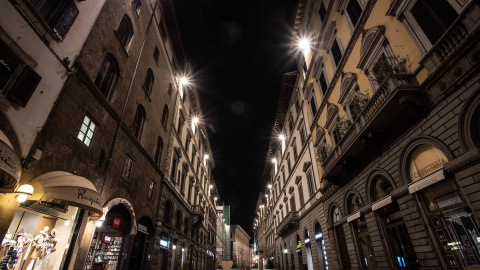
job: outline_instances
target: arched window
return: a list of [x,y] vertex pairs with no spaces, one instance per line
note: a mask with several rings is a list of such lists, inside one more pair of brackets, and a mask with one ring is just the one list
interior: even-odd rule
[[155,154],[155,162],[159,167],[161,163],[161,161],[163,150],[163,139],[159,136],[157,139],[157,144]]
[[389,181],[383,176],[379,175],[373,179],[371,187],[371,202],[375,202],[387,196],[392,192],[393,188]]
[[360,210],[362,203],[358,195],[354,193],[352,195],[351,193],[347,200],[347,210],[348,214],[352,214]]
[[162,115],[162,119],[161,121],[163,126],[166,127],[167,125],[169,110],[167,105],[165,103]]
[[94,83],[98,88],[102,94],[106,97],[108,96],[115,83],[119,73],[118,70],[118,66],[116,61],[114,57],[108,54],[104,59],[98,72]]
[[182,214],[180,210],[177,210],[176,215],[176,228],[179,229],[181,228],[182,222]]
[[147,72],[143,86],[145,91],[149,97],[151,94],[152,89],[153,85],[154,79],[153,71],[149,68]]
[[169,200],[168,199],[165,205],[164,217],[164,221],[165,223],[169,224],[171,223],[172,209],[173,208],[172,204],[173,203]]
[[185,218],[184,223],[184,231],[185,235],[188,235],[189,227],[190,226],[189,223],[189,219],[187,218]]
[[117,30],[117,34],[120,41],[126,49],[129,45],[131,40],[134,32],[132,23],[129,17],[125,14],[122,19]]
[[142,105],[138,105],[133,124],[132,128],[135,136],[138,139],[140,139],[140,137],[143,127],[144,122],[146,118],[146,114],[144,109]]

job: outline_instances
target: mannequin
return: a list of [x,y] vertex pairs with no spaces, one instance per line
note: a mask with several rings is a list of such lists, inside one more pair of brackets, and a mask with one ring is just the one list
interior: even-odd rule
[[47,255],[51,253],[56,251],[55,247],[57,242],[56,237],[56,230],[54,229],[52,229],[49,234],[47,238],[46,236],[45,242],[46,250],[46,254],[43,255]]
[[26,269],[29,270],[33,269],[37,261],[37,258],[40,258],[44,256],[46,251],[45,241],[48,236],[47,232],[49,228],[48,226],[39,232],[39,233],[33,240],[27,251],[26,255],[24,258],[25,261],[32,259],[31,260],[30,262],[26,262],[25,265],[28,265]]

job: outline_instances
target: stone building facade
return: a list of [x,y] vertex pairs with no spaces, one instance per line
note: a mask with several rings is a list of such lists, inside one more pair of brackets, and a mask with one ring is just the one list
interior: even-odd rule
[[[480,7],[476,1],[454,1],[404,0],[392,1],[323,0],[319,1],[299,1],[292,39],[292,53],[298,61],[299,72],[305,79],[301,87],[308,110],[309,131],[311,131],[319,177],[318,195],[310,217],[299,215],[290,222],[294,234],[299,236],[294,244],[282,241],[276,244],[275,263],[279,269],[300,269],[301,265],[289,263],[295,258],[289,249],[296,244],[306,269],[476,269],[480,267],[479,230],[479,122],[479,41]],[[272,229],[281,240],[283,224],[274,224]],[[312,251],[308,252],[308,244],[322,237],[321,245],[311,245]],[[302,49],[295,50],[296,45],[302,45]]]
[[242,229],[240,225],[231,225],[230,228],[231,238],[230,236],[231,252],[231,260],[237,264],[237,268],[241,269],[245,269],[250,266],[251,262],[249,240],[250,242],[250,236]]
[[[2,61],[20,66],[2,87],[2,118],[1,125],[2,153],[8,153],[11,166],[2,167],[2,187],[1,213],[3,217],[0,226],[3,242],[1,254],[11,265],[21,269],[168,269],[183,261],[191,269],[213,269],[215,224],[214,197],[218,196],[211,172],[213,157],[203,160],[204,154],[211,153],[203,122],[192,123],[194,115],[201,118],[201,109],[194,85],[186,85],[181,78],[190,75],[176,24],[171,1],[116,0],[102,1],[25,1],[2,2],[2,33],[1,37]],[[202,155],[202,174],[179,178],[197,186],[186,195],[176,185],[177,181],[170,172],[184,169],[197,173],[200,162],[194,163]],[[20,243],[27,245],[30,239],[42,242],[45,251],[38,257],[26,252],[17,252]],[[191,151],[183,136],[188,133],[194,134],[190,149],[198,149],[198,155]],[[175,210],[179,210],[181,219],[175,219],[173,210],[166,215],[166,205],[175,205]],[[28,27],[18,30],[19,25],[6,22],[23,21]],[[23,83],[23,73],[28,67],[30,81]],[[20,83],[23,96],[14,94]],[[178,256],[185,246],[187,257]],[[15,202],[24,195],[26,202]],[[22,189],[23,183],[34,189]],[[177,129],[184,124],[184,132]]]

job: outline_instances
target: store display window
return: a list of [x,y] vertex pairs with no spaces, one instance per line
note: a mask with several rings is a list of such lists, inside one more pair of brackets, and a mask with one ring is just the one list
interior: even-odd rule
[[127,239],[130,233],[132,222],[130,213],[126,207],[122,204],[117,204],[109,210],[103,223],[97,225],[87,256],[84,269],[87,270],[121,269],[122,258],[121,254],[127,253],[125,251]]
[[0,256],[1,260],[0,269],[31,270],[46,270],[59,269],[67,253],[79,212],[77,207],[69,206],[65,207],[36,201],[27,201],[21,204],[13,219],[0,247]]

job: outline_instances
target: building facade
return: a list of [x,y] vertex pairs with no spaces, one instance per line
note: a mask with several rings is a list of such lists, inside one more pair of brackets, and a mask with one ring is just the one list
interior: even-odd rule
[[102,1],[22,1],[1,2],[1,53],[2,67],[1,152],[4,163],[1,167],[1,210],[2,264],[19,269],[213,269],[215,233],[215,199],[218,195],[211,173],[214,164],[195,86],[186,81],[189,69],[183,50],[171,1],[116,0]]
[[231,238],[230,236],[231,254],[231,260],[238,265],[236,268],[241,269],[247,269],[248,266],[249,268],[251,263],[250,252],[250,247],[249,242],[251,238],[241,227],[240,225],[231,225],[230,228]]
[[[292,44],[302,45],[299,51],[291,50],[298,61],[299,73],[305,79],[301,87],[308,110],[308,129],[312,135],[316,160],[312,165],[318,168],[319,196],[313,210],[317,219],[306,221],[300,214],[290,226],[298,224],[296,245],[306,256],[303,262],[307,269],[476,269],[480,268],[479,229],[479,131],[480,92],[479,77],[479,41],[480,7],[476,1],[422,0],[365,1],[361,0],[321,0],[317,1],[299,1],[294,26]],[[289,260],[289,244],[275,243],[279,259]],[[279,263],[277,257],[275,263],[279,269],[298,269],[299,265]],[[312,251],[309,259],[308,245],[320,238],[322,245],[311,245]],[[281,238],[283,226],[274,224],[277,237]],[[324,245],[324,257],[319,247]]]

